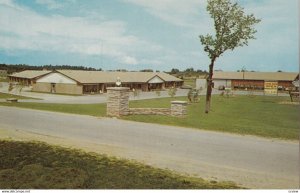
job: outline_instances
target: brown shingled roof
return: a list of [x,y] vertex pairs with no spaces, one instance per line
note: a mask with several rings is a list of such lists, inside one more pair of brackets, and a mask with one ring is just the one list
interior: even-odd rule
[[24,71],[15,73],[11,75],[8,76],[12,77],[23,78],[31,79],[42,76],[43,75],[45,75],[53,71],[43,70],[26,70]]
[[161,72],[122,72],[108,71],[110,72],[102,71],[92,71],[72,70],[58,70],[56,71],[67,76],[72,79],[77,81],[81,83],[112,83],[116,82],[118,76],[120,78],[121,82],[125,82],[123,83],[130,82],[141,83],[145,83],[152,79],[153,77],[157,76],[164,80],[165,81],[169,82],[170,81],[183,81],[180,79],[165,73]]
[[231,80],[237,79],[241,80],[243,79],[250,80],[265,80],[284,81],[291,81],[295,80],[295,79],[299,73],[289,72],[225,72],[215,71],[213,74],[213,79],[221,79],[226,80],[224,79]]

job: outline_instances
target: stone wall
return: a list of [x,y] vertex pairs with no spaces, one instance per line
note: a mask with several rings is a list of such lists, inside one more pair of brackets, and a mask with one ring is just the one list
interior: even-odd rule
[[171,112],[169,108],[130,108],[129,111],[129,115],[170,115],[170,111]]
[[187,102],[185,101],[171,101],[171,116],[180,117],[185,117],[183,116],[187,115]]
[[185,101],[172,101],[171,104],[171,108],[129,108],[129,88],[127,87],[111,87],[107,88],[107,97],[108,95],[107,103],[107,115],[117,117],[127,115],[163,115],[179,117],[184,117],[187,113],[187,102]]

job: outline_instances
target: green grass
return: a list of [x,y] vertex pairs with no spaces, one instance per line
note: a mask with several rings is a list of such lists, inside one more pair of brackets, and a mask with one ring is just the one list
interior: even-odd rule
[[23,103],[8,103],[0,102],[0,105],[5,106],[12,106],[24,108],[29,108],[38,110],[42,110],[58,112],[76,114],[86,115],[97,116],[106,116],[106,104],[65,104],[45,103],[33,103],[29,102]]
[[[205,98],[202,95],[200,103],[194,103],[188,106],[188,114],[186,118],[178,118],[166,116],[150,115],[135,115],[124,117],[122,118],[129,120],[162,124],[196,128],[208,130],[255,135],[265,137],[288,139],[297,140],[299,137],[299,105],[288,105],[278,104],[282,101],[289,101],[288,97],[256,96],[238,96],[229,98],[217,96],[213,96],[212,101],[212,111],[208,114],[204,113]],[[169,107],[172,99],[168,98],[161,98],[161,99],[138,101],[134,101],[130,102],[130,107]],[[175,100],[186,100],[186,97],[179,97]]]
[[23,99],[35,99],[33,98],[23,96],[15,95],[11,94],[3,93],[0,92],[0,99],[12,98]]
[[55,146],[50,146],[44,143],[32,142],[0,141],[0,187],[3,189],[61,189],[65,188],[70,189],[212,189],[241,188],[230,182],[225,182],[207,181],[199,178],[183,176],[168,170],[158,169],[135,162],[93,153],[86,153],[82,151],[72,149],[68,149]]
[[48,94],[55,95],[70,96],[81,96],[84,94],[74,94],[60,93],[53,93],[45,92],[35,91],[31,91],[29,92],[36,93]]
[[[177,118],[168,116],[154,115],[134,115],[121,117],[123,119],[144,122],[163,124],[195,128],[200,129],[217,131],[235,133],[244,135],[245,134],[253,135],[272,138],[276,138],[296,140],[299,138],[299,105],[279,104],[279,102],[286,101],[290,101],[289,97],[257,96],[237,96],[228,98],[219,96],[213,96],[212,101],[212,111],[208,114],[204,114],[204,96],[201,96],[200,103],[195,103],[188,105],[188,115],[184,118]],[[106,116],[106,104],[56,104],[34,103],[0,103],[0,105],[28,108],[61,112],[97,116]],[[173,98],[164,98],[134,101],[130,101],[130,107],[154,107],[169,108],[171,100],[187,100],[187,97],[177,97]]]

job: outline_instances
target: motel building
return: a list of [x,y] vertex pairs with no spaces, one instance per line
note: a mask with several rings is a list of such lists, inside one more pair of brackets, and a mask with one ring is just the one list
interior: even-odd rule
[[[295,88],[293,82],[300,80],[299,79],[299,73],[291,72],[232,72],[214,71],[213,76],[213,88],[218,89],[230,88],[236,90],[265,90],[267,87],[274,86],[279,90],[285,91],[291,88]],[[196,79],[196,88],[206,88],[206,79]]]
[[286,90],[295,86],[292,84],[294,80],[299,79],[299,73],[287,72],[222,72],[216,71],[213,75],[214,88],[218,88],[217,89],[221,86],[228,88],[244,90],[264,90],[265,87],[270,84],[277,85],[278,90]]
[[53,93],[70,94],[78,95],[85,94],[93,94],[106,92],[106,88],[116,86],[116,82],[117,80],[121,81],[121,87],[128,87],[132,90],[139,90],[147,92],[147,91],[167,89],[173,87],[181,87],[184,81],[166,73],[160,72],[131,72],[99,71],[68,70],[56,70],[50,71],[44,70],[40,71],[32,70],[27,70],[25,71],[19,72],[8,76],[10,81],[13,82],[22,83],[23,85],[32,86],[32,91],[39,92]]

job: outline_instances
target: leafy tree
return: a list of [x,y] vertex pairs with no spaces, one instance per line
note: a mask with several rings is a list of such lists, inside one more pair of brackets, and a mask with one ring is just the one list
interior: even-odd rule
[[8,75],[9,74],[26,70],[41,70],[48,69],[46,70],[62,69],[79,70],[83,70],[98,71],[102,71],[102,69],[101,68],[97,69],[90,67],[79,66],[61,65],[55,65],[55,66],[50,64],[50,65],[37,66],[33,66],[25,64],[0,64],[0,70],[7,70]]
[[140,70],[140,72],[153,72],[153,70],[151,69],[142,69],[144,70]]
[[173,74],[179,73],[180,72],[179,69],[173,68],[172,68],[170,73]]
[[132,92],[133,90],[133,94],[134,98],[139,96],[140,95],[140,91],[137,89],[133,89]]
[[177,88],[175,87],[171,87],[170,89],[169,87],[168,94],[169,96],[173,98],[176,94],[177,90]]
[[11,92],[12,91],[14,87],[13,88],[13,83],[9,82],[11,83],[9,83],[8,92]]
[[200,35],[200,40],[202,45],[204,45],[204,51],[207,52],[210,59],[209,71],[209,75],[207,79],[207,84],[206,105],[205,112],[208,113],[210,109],[212,86],[212,80],[214,64],[217,58],[221,56],[225,51],[230,50],[234,50],[235,48],[245,46],[243,45],[248,45],[248,41],[251,39],[255,39],[254,35],[257,31],[252,27],[256,24],[260,22],[260,20],[255,18],[253,14],[245,15],[243,8],[238,5],[237,3],[233,3],[229,0],[208,0],[207,10],[214,21],[215,35]]
[[188,68],[184,71],[187,72],[194,72],[194,70],[191,66],[191,68]]

